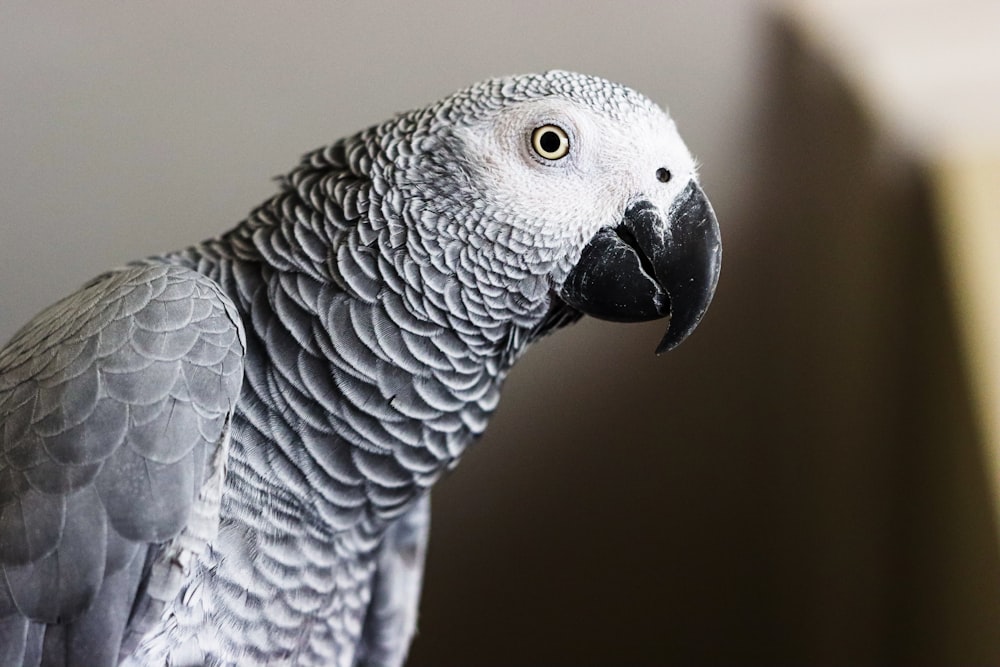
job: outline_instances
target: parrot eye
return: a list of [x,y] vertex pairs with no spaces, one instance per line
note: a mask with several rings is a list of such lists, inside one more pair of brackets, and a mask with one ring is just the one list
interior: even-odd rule
[[532,147],[537,154],[547,160],[559,160],[567,155],[570,147],[567,133],[559,126],[548,124],[535,129],[532,134]]
[[658,180],[663,183],[667,183],[671,180],[672,176],[671,172],[667,169],[662,167],[657,170],[656,175]]

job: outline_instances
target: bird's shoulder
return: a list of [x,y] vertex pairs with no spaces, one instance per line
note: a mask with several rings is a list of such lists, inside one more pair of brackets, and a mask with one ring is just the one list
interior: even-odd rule
[[212,280],[184,267],[149,263],[126,267],[100,276],[33,318],[0,352],[0,564],[6,577],[0,585],[0,618],[14,612],[38,622],[61,623],[86,609],[107,579],[130,564],[146,544],[169,541],[180,535],[201,512],[205,487],[218,476],[219,456],[242,382],[245,335],[235,306]]

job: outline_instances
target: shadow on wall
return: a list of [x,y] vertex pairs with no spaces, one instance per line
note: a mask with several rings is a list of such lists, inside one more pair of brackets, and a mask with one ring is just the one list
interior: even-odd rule
[[544,343],[513,372],[499,414],[484,439],[435,493],[434,522],[420,626],[410,664],[999,664],[1000,567],[983,473],[957,358],[922,175],[885,148],[837,80],[783,26],[774,26],[772,76],[760,118],[746,130],[760,137],[759,155],[746,171],[753,197],[740,211],[719,211],[721,223],[742,214],[738,235],[727,236],[723,274],[715,302],[700,330],[677,351],[659,360],[651,356],[663,324],[641,325],[649,346],[626,350],[618,327],[589,321]]

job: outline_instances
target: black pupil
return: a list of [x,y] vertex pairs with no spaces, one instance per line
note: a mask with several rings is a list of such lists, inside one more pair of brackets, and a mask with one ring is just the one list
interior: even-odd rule
[[550,130],[543,133],[539,140],[539,144],[544,151],[548,153],[554,153],[561,147],[561,140],[559,136],[556,132]]
[[656,173],[658,180],[664,183],[666,183],[670,181],[672,177],[670,171],[664,168],[659,168]]

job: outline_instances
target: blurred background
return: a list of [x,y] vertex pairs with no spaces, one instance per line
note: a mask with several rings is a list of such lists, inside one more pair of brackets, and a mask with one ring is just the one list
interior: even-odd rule
[[[987,363],[1000,343],[987,315],[997,272],[967,278],[963,251],[989,249],[996,224],[1000,122],[1000,3],[978,1],[767,2],[763,0],[664,0],[657,2],[352,3],[42,3],[5,0],[0,7],[0,339],[5,340],[32,315],[100,271],[131,259],[184,246],[228,229],[275,190],[271,178],[293,166],[301,153],[488,76],[563,67],[627,83],[670,109],[695,155],[723,228],[725,261],[716,301],[694,337],[662,359],[652,355],[663,324],[623,326],[587,320],[535,347],[513,372],[489,432],[437,490],[420,626],[410,665],[1000,664],[1000,559],[995,527],[994,415],[1000,414]],[[961,225],[974,218],[990,222],[966,233]]]

